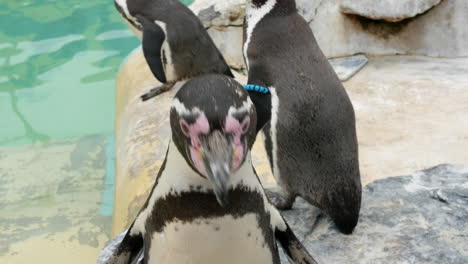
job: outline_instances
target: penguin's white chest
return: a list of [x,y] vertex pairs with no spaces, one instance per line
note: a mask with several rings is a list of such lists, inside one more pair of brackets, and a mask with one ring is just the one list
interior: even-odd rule
[[256,214],[250,213],[238,218],[228,216],[206,219],[196,219],[191,222],[185,222],[177,221],[166,225],[161,233],[154,233],[152,237],[148,260],[150,264],[216,264],[220,263],[227,264],[237,264],[241,263],[250,264],[271,264],[273,261],[273,257],[267,242],[265,239],[261,229],[258,225]]

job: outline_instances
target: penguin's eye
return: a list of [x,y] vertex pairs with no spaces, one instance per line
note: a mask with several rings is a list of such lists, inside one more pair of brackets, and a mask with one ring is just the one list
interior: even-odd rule
[[188,123],[184,120],[180,120],[180,125],[181,129],[184,134],[184,135],[188,137],[190,135],[190,131]]
[[247,133],[250,126],[250,118],[248,115],[243,121],[241,125],[241,130],[242,134],[243,134]]

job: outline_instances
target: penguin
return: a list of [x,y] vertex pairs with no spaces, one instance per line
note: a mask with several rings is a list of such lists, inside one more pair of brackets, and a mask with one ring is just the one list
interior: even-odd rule
[[268,121],[262,131],[265,143],[265,147],[274,176],[280,188],[280,193],[269,190],[267,194],[273,204],[279,209],[286,210],[292,207],[296,197],[300,196],[313,205],[319,208],[333,220],[337,228],[344,234],[351,234],[357,224],[359,217],[362,190],[359,166],[355,115],[353,106],[344,88],[333,69],[320,49],[309,25],[298,13],[295,0],[248,0],[246,6],[246,15],[243,32],[244,36],[243,52],[248,71],[248,84],[264,87],[270,89],[270,96],[264,100],[263,105],[269,105],[267,113]]
[[135,263],[141,256],[144,263],[158,264],[163,263],[190,263],[194,264],[217,263],[235,264],[242,263],[263,264],[280,263],[277,240],[293,263],[317,263],[296,237],[275,207],[269,203],[252,164],[250,152],[256,137],[256,129],[257,115],[255,107],[243,87],[233,79],[224,75],[209,74],[195,78],[185,83],[175,96],[170,111],[170,121],[172,136],[164,161],[148,199],[110,259],[109,264]]
[[202,74],[216,73],[234,77],[227,63],[198,18],[189,8],[177,0],[114,0],[115,6],[132,30],[142,41],[142,47],[144,56],[152,73],[163,85],[152,89],[140,97],[144,101],[171,89],[176,82],[186,80]]

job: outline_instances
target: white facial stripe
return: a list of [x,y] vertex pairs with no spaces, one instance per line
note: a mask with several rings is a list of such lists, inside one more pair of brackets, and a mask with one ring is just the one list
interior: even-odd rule
[[256,26],[262,19],[265,16],[273,9],[276,3],[276,0],[268,0],[264,5],[258,8],[253,5],[251,1],[247,4],[246,11],[246,19],[247,23],[246,36],[246,41],[244,44],[243,51],[246,63],[247,69],[249,69],[249,62],[247,54],[248,48],[251,40],[252,34]]
[[[123,10],[124,14],[121,15],[125,17],[124,22],[125,20],[125,22],[141,42],[143,36],[141,35],[143,34],[141,29],[142,27],[138,20],[130,14],[127,4],[127,0],[115,0],[115,3]],[[129,20],[130,20],[135,24],[130,23]],[[134,26],[137,25],[138,27]]]
[[176,97],[173,101],[171,108],[175,109],[179,116],[185,116],[197,114],[204,114],[200,109],[196,107],[191,110],[187,109],[184,104],[180,102]]
[[[131,15],[128,9],[127,2],[127,0],[115,0],[115,3],[117,3],[117,5],[121,7],[125,14],[125,17],[130,20],[131,20],[137,25],[141,28],[141,24],[136,18]],[[136,28],[129,22],[125,19],[127,24],[128,24],[131,29],[137,36],[141,41],[142,38],[141,34],[142,34],[140,29]]]
[[248,96],[246,102],[245,100],[241,107],[237,108],[236,108],[233,106],[232,106],[229,108],[228,115],[233,116],[237,114],[244,113],[249,113],[251,110],[253,104],[250,98]]
[[129,19],[132,17],[129,12],[127,5],[127,0],[115,0],[115,1],[122,9],[126,15]]

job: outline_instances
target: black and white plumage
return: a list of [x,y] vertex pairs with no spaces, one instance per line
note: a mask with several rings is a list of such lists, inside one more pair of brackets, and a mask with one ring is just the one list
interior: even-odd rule
[[294,0],[247,0],[246,19],[244,27],[244,45],[243,50],[248,72],[248,83],[269,87],[272,98],[265,98],[263,105],[269,105],[271,120],[264,128],[265,145],[274,174],[282,190],[282,194],[268,193],[275,205],[281,209],[287,209],[292,206],[296,197],[301,196],[310,203],[320,208],[333,219],[340,231],[347,234],[351,233],[358,222],[361,200],[361,186],[354,109],[345,90],[333,69],[320,49],[308,24],[298,13]]
[[137,258],[143,248],[143,263],[159,264],[164,263],[191,263],[196,264],[225,263],[229,264],[248,263],[263,264],[279,263],[279,256],[276,241],[280,242],[286,253],[293,263],[316,263],[292,232],[275,207],[269,203],[252,165],[250,155],[250,151],[256,137],[256,110],[249,97],[240,84],[228,77],[220,75],[207,75],[189,80],[176,95],[171,108],[170,117],[172,136],[164,163],[160,170],[150,196],[108,263],[113,264],[129,263]]
[[142,41],[143,51],[145,58],[153,74],[163,85],[154,89],[141,97],[145,101],[169,89],[178,81],[189,79],[203,74],[216,73],[233,77],[232,72],[218,49],[198,18],[188,7],[176,0],[115,0],[115,6],[122,15],[129,26]]

